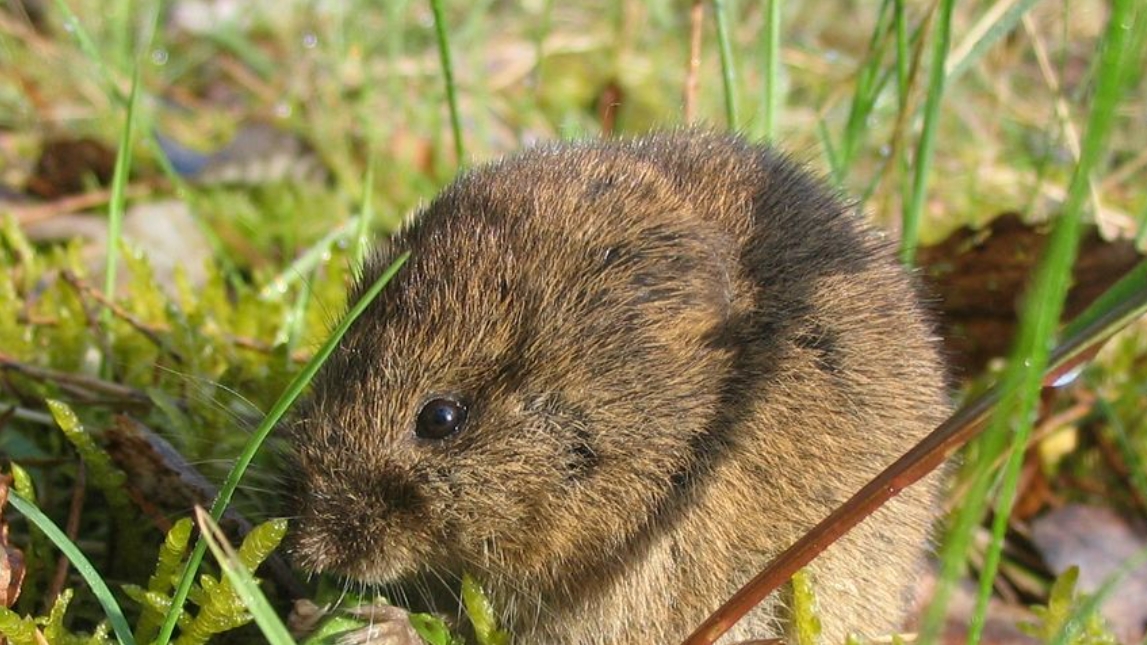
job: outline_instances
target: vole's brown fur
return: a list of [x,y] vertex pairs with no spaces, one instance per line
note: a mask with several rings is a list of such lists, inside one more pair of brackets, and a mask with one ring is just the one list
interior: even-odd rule
[[[467,570],[484,582],[508,627],[524,645],[677,643],[736,588],[940,421],[947,411],[940,361],[911,284],[884,240],[818,180],[778,154],[727,135],[686,131],[637,139],[545,146],[465,173],[375,258],[365,283],[406,249],[411,260],[351,329],[315,384],[314,396],[289,434],[295,462],[293,555],[303,567],[370,582],[454,580]],[[896,629],[926,550],[938,483],[929,481],[904,493],[819,558],[813,566],[827,642],[840,642],[848,630],[877,635]],[[421,404],[447,393],[469,403],[469,418],[457,434],[438,441],[418,438],[413,429]],[[773,599],[734,629],[732,639],[785,635],[783,600]]]

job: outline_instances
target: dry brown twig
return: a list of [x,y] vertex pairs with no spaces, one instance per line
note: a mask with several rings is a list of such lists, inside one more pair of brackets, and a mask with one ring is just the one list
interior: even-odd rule
[[178,363],[184,363],[184,358],[165,341],[162,334],[169,332],[167,328],[146,323],[105,296],[102,292],[88,284],[70,271],[65,271],[60,275],[64,281],[76,290],[78,296],[87,296],[109,310],[117,318],[121,319],[154,344],[157,348],[171,356]]
[[134,403],[147,403],[150,399],[144,392],[130,387],[86,375],[50,369],[25,363],[0,352],[0,371],[14,372],[35,380],[53,382],[83,396],[92,397],[93,394],[124,399]]
[[[20,205],[7,205],[4,210],[10,211],[19,225],[25,226],[61,215],[75,213],[106,205],[111,199],[111,189],[97,189],[80,194],[63,197],[49,202]],[[156,187],[157,182],[148,181],[129,185],[125,192],[127,198],[134,199],[150,195]]]
[[[65,530],[67,537],[73,542],[77,540],[86,491],[86,469],[82,460],[78,460],[76,478],[74,483]],[[45,596],[43,605],[46,613],[55,604],[56,599],[63,590],[67,581],[67,574],[70,567],[70,561],[65,555],[60,554],[57,559],[56,570]]]

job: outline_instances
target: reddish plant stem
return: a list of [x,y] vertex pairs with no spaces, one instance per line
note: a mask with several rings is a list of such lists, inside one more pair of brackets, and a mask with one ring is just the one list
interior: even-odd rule
[[[73,489],[65,531],[69,539],[73,542],[77,539],[86,491],[86,470],[81,459],[77,464],[77,474]],[[45,613],[55,604],[57,598],[64,588],[67,581],[67,574],[71,563],[66,556],[60,554],[54,575],[45,598]]]
[[[998,384],[958,410],[924,439],[878,475],[840,507],[809,531],[791,547],[778,556],[761,572],[738,591],[683,641],[682,645],[712,645],[741,618],[829,546],[904,489],[932,472],[981,431],[1001,395]],[[1066,374],[1090,360],[1098,350],[1120,327],[1116,322],[1138,303],[1129,300],[1075,333],[1072,338],[1056,348],[1050,357],[1043,383],[1045,387],[1051,387]]]

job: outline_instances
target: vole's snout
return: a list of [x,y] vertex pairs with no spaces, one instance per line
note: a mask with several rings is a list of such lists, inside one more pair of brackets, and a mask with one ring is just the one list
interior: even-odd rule
[[297,566],[307,571],[336,573],[362,580],[382,582],[397,577],[410,569],[420,549],[408,526],[419,525],[429,506],[424,492],[406,473],[355,467],[345,462],[328,473],[322,474],[296,472],[290,495],[295,516],[288,539],[288,551]]

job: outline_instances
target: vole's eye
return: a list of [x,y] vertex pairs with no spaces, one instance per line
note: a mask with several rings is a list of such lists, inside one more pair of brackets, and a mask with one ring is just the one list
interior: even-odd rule
[[425,439],[442,439],[455,433],[462,427],[467,417],[467,407],[460,401],[448,398],[435,398],[425,403],[420,411],[416,422],[415,433],[418,437]]

